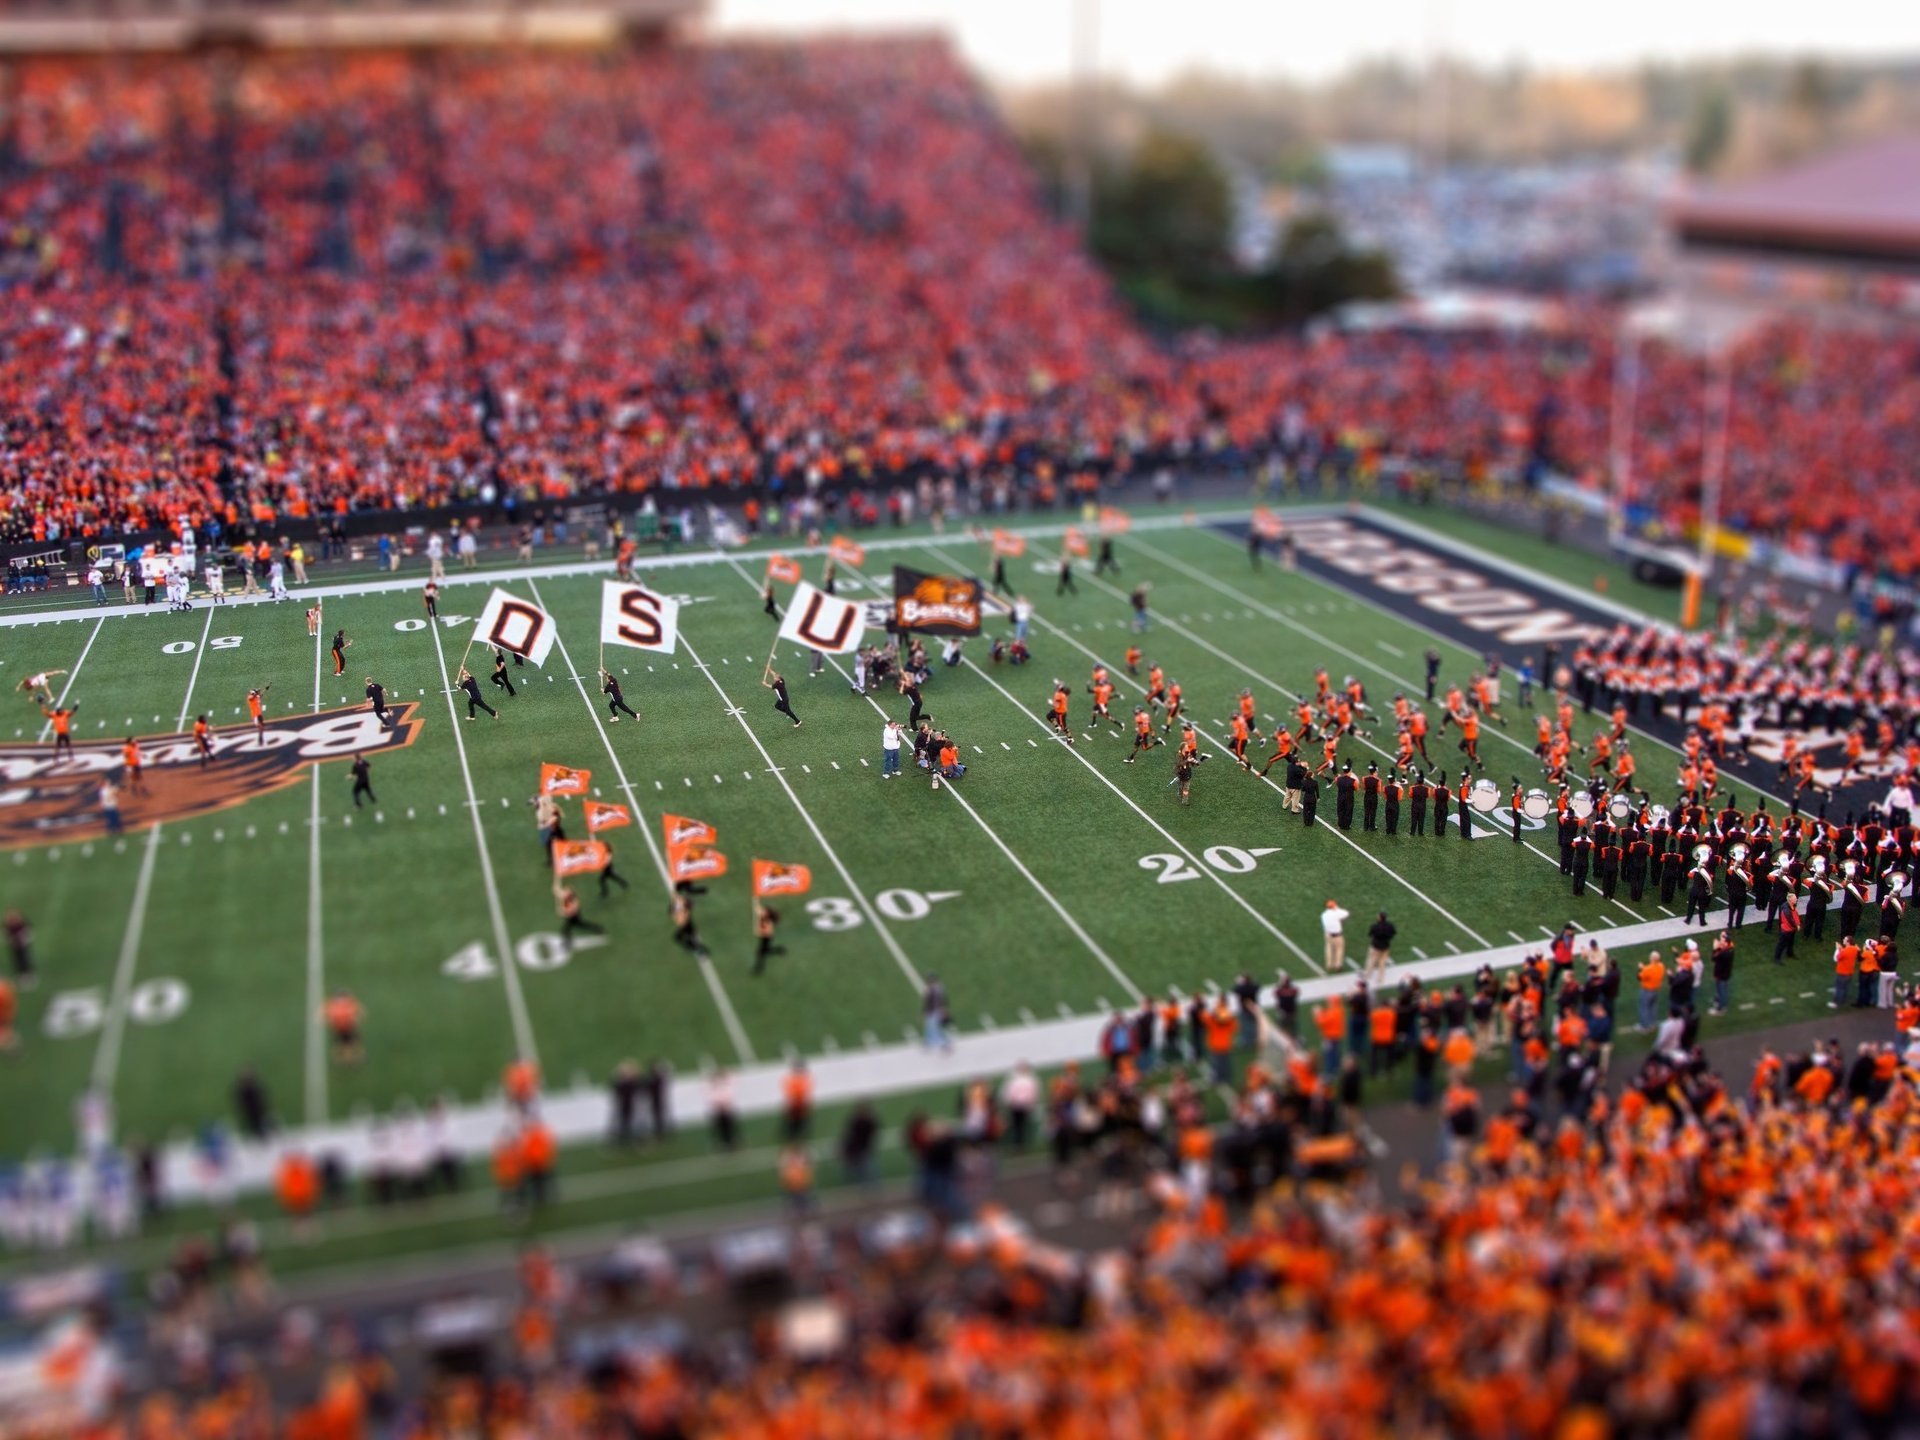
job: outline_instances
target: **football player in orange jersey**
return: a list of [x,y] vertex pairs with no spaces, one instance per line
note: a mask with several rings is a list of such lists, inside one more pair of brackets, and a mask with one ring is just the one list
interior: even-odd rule
[[1132,764],[1140,752],[1166,743],[1164,739],[1153,733],[1152,717],[1143,706],[1137,706],[1133,716],[1136,733],[1132,749],[1124,762]]

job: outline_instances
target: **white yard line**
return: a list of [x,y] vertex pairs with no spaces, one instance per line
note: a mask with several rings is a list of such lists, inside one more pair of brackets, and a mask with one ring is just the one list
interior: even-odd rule
[[[586,687],[584,677],[572,661],[560,629],[556,626],[556,640],[563,662],[573,678],[612,763],[620,789],[633,809],[634,823],[644,839],[663,887],[670,897],[673,890],[671,875],[663,854],[637,796],[628,780],[621,758],[611,739],[593,695]],[[697,960],[700,970],[740,1061],[744,1064],[754,1063],[757,1057],[751,1042],[710,958],[703,955]],[[537,605],[548,608],[536,585],[529,581],[529,588]]]
[[[1334,825],[1327,825],[1329,832],[1483,947],[1489,944],[1486,938]],[[1289,696],[1293,693],[1207,641],[1189,628],[1162,616],[1160,623],[1262,684]],[[1036,614],[1037,621],[1097,663],[1107,664],[1099,656]],[[1108,664],[1108,670],[1119,682],[1144,691],[1144,686],[1126,674],[1124,668]],[[1124,593],[1097,577],[1088,576],[1089,582],[1124,600]],[[1195,730],[1210,742],[1225,748],[1223,740],[1196,723]],[[1257,776],[1265,785],[1279,793],[1284,793],[1284,788],[1265,776]]]
[[[145,918],[164,825],[156,823],[148,833],[148,842],[135,883],[128,920],[116,964],[114,979],[91,1074],[91,1088],[103,1097],[110,1097],[116,1080],[132,985],[137,968]],[[209,606],[175,730],[183,728],[192,707],[192,697],[210,633],[213,611]]]
[[[1073,745],[1065,745],[1066,749],[1092,774],[1153,828],[1162,838],[1293,954],[1316,971],[1323,970],[1297,943],[1222,879],[1212,867],[1205,864],[1140,806]],[[963,663],[1042,729],[1052,734],[1052,728],[1046,720],[1032,711],[969,657],[962,656]]]
[[[588,561],[559,561],[475,571],[451,570],[440,582],[442,593],[461,585],[509,585],[520,581],[578,576],[614,577],[612,559]],[[316,599],[395,593],[417,593],[427,578],[418,568],[404,578],[348,581],[300,587],[294,597],[303,605]],[[10,610],[0,614],[0,630],[71,620],[131,618],[156,613],[140,607],[113,608],[103,616],[99,606],[89,605],[49,611]],[[711,549],[643,559],[635,571],[645,573],[723,563],[738,553],[763,562],[769,550],[732,552]],[[914,549],[930,543],[942,543],[942,537],[903,536],[862,541],[865,550],[884,552]],[[1149,515],[1134,519],[1133,532],[1191,529],[1185,515]],[[1060,536],[1068,527],[1082,524],[1078,519],[1011,528],[1008,532],[1030,538]],[[826,556],[828,547],[796,545],[781,548],[778,552],[794,558]],[[264,593],[255,596],[227,595],[225,607],[275,603]],[[1232,520],[1233,511],[1209,512],[1204,519]],[[971,536],[947,536],[948,541],[971,540]]]
[[509,1012],[519,1056],[538,1065],[538,1053],[525,1000],[520,985],[513,943],[507,924],[464,741],[464,735],[455,697],[460,694],[447,670],[439,623],[430,625],[448,707],[450,723],[469,801],[467,808],[472,823]]
[[[971,804],[960,795],[957,785],[943,785],[941,792],[958,804],[1026,880],[1032,889],[1048,904],[1088,951],[1136,1001],[1144,999],[1144,993],[1068,911],[1048,887],[1038,879]],[[750,588],[759,588],[749,572],[729,557],[730,562]],[[869,693],[861,695],[882,719],[892,718]],[[827,656],[828,663],[851,685],[851,678],[836,656]],[[866,585],[872,584],[851,565],[845,567]]]
[[[322,1014],[324,999],[323,903],[320,818],[322,766],[312,766],[307,952],[306,1014],[304,1023],[305,1051],[305,1106],[308,1125],[325,1124],[329,1112],[328,1081]],[[316,714],[321,708],[322,660],[325,644],[324,631],[315,635],[313,709]]]
[[[98,618],[78,659],[66,679],[55,701],[55,710],[63,706],[95,641],[104,625],[107,616],[103,615]],[[52,729],[52,720],[47,720],[37,738],[39,743],[45,743]]]
[[737,706],[721,684],[713,669],[704,664],[683,633],[681,643],[699,670],[704,673],[727,709],[731,712],[798,813],[905,977],[917,992],[925,992],[925,982],[837,853],[768,751],[747,720],[744,707]]
[[[1232,597],[1240,599],[1270,617],[1281,621],[1305,636],[1361,666],[1369,668],[1404,690],[1421,691],[1424,687],[1402,677],[1360,654],[1342,646],[1309,627],[1298,624],[1271,607],[1266,606],[1234,587],[1164,552],[1142,543],[1134,547],[1146,556]],[[1516,747],[1527,754],[1530,760],[1534,758],[1531,750],[1499,726],[1487,727],[1485,732]],[[1523,841],[1524,846],[1558,869],[1558,858],[1528,841]],[[1608,900],[1603,903],[1612,904],[1638,919],[1642,918],[1622,901]],[[1391,753],[1378,745],[1363,741],[1371,749],[1385,758],[1392,759]],[[1227,657],[1234,664],[1250,675],[1257,674],[1242,663]],[[1208,534],[1222,543],[1230,543],[1216,532],[1208,530]],[[1328,583],[1311,576],[1306,576],[1313,583],[1323,585]],[[1292,694],[1286,687],[1275,684],[1281,693]],[[1210,649],[1214,649],[1204,641],[1196,641]],[[1396,613],[1389,618],[1401,620]],[[1177,629],[1171,622],[1164,622]],[[1263,681],[1272,685],[1276,682]],[[1436,635],[1436,639],[1445,639]]]
[[[1141,550],[1215,588],[1238,596],[1243,602],[1379,674],[1405,690],[1424,693],[1424,686],[1395,674],[1376,662],[1338,645],[1274,609],[1163,552],[1141,544]],[[1559,582],[1455,542],[1441,546],[1459,555],[1502,570],[1520,580],[1578,598],[1587,603],[1642,623],[1672,627],[1668,622],[1577,591]],[[1419,621],[1396,611],[1380,611],[1391,620],[1423,634],[1454,651],[1472,655],[1464,645]],[[1628,728],[1674,757],[1682,754],[1673,744],[1632,724]],[[1351,595],[1336,583],[1301,570],[1294,574],[1334,594]],[[1534,760],[1532,748],[1495,725],[1484,732],[1513,745]],[[1237,551],[1239,546],[1209,526],[1201,525],[1198,532]],[[1756,793],[1785,806],[1792,803],[1749,780],[1744,782]],[[1441,544],[1441,537],[1419,531],[1422,543]],[[1391,518],[1368,512],[1384,522]]]

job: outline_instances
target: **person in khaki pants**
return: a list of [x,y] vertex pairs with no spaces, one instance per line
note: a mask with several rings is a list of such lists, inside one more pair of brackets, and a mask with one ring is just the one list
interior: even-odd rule
[[1330,974],[1345,967],[1345,944],[1343,926],[1350,913],[1332,899],[1328,899],[1321,916],[1324,938],[1324,967]]

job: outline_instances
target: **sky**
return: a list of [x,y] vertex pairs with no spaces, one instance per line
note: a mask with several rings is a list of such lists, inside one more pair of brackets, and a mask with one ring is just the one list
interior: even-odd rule
[[1599,7],[1534,0],[1380,0],[1314,5],[1288,0],[836,0],[711,0],[714,30],[722,33],[937,28],[955,37],[970,62],[994,81],[1019,85],[1061,79],[1071,70],[1071,19],[1076,2],[1098,9],[1097,65],[1102,72],[1148,86],[1197,67],[1243,75],[1315,80],[1338,73],[1358,61],[1388,56],[1419,63],[1441,38],[1445,52],[1488,65],[1520,60],[1536,68],[1615,67],[1650,58],[1683,59],[1754,53],[1863,57],[1920,56],[1920,5],[1911,0],[1833,0],[1815,5],[1763,0],[1611,0]]

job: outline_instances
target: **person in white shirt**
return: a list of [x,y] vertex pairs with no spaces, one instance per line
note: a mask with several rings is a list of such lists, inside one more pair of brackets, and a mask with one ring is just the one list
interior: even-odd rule
[[285,583],[285,567],[282,561],[277,558],[271,562],[269,570],[269,594],[274,601],[282,601],[290,598]]
[[461,533],[458,540],[458,553],[463,567],[470,569],[477,567],[477,540],[474,532],[468,530]]
[[438,531],[429,534],[426,544],[426,551],[429,562],[431,579],[438,581],[444,578],[444,569],[445,541]]
[[1324,966],[1327,971],[1332,972],[1345,967],[1345,946],[1343,926],[1350,913],[1332,899],[1328,899],[1320,917],[1324,936]]
[[1009,1116],[1009,1140],[1015,1150],[1025,1150],[1031,1131],[1031,1122],[1040,1098],[1039,1082],[1030,1065],[1022,1060],[1002,1084],[999,1099]]
[[108,602],[104,586],[104,574],[97,564],[90,567],[86,576],[86,582],[91,589],[96,605],[104,605]]
[[224,603],[224,568],[216,561],[208,564],[204,569],[208,592],[215,603]]
[[1882,807],[1887,813],[1890,826],[1897,828],[1909,822],[1915,804],[1913,790],[1903,775],[1896,780],[1890,789]]
[[883,729],[883,763],[882,778],[895,778],[900,772],[900,754],[903,738],[903,727],[900,721],[887,720]]

